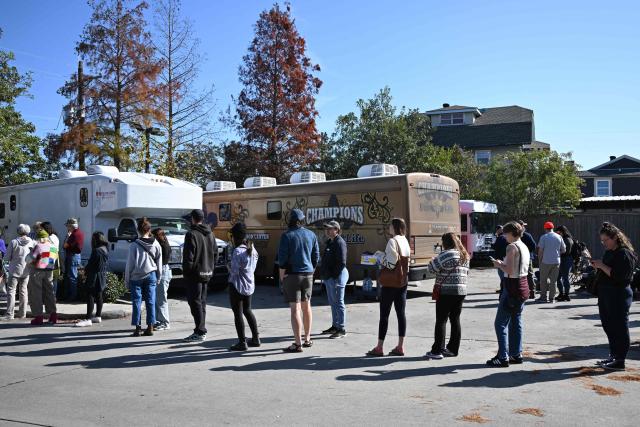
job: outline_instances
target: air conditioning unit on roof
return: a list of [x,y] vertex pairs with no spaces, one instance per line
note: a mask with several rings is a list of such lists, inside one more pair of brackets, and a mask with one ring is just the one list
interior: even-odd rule
[[326,177],[325,173],[321,172],[315,172],[303,171],[301,172],[297,172],[292,175],[290,179],[290,183],[293,184],[305,183],[324,182],[326,181]]
[[206,184],[206,191],[220,191],[231,190],[236,189],[236,183],[231,181],[213,181]]
[[60,170],[58,175],[58,179],[65,179],[79,177],[83,177],[88,175],[85,171],[67,170]]
[[93,165],[89,165],[86,169],[88,175],[108,175],[110,176],[119,174],[119,169],[114,166]]
[[244,182],[244,188],[267,187],[274,186],[278,185],[277,184],[276,178],[270,177],[249,177]]
[[385,176],[394,175],[398,175],[399,173],[397,165],[381,163],[377,164],[371,164],[360,167],[357,174],[358,178],[368,177]]

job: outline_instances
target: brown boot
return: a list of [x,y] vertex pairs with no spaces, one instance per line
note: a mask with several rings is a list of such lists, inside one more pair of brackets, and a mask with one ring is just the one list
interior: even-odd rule
[[143,335],[146,336],[153,336],[154,332],[153,332],[154,330],[152,325],[148,325],[147,329],[144,331]]
[[139,337],[141,334],[141,326],[136,326],[135,330],[134,331],[131,336],[134,337]]

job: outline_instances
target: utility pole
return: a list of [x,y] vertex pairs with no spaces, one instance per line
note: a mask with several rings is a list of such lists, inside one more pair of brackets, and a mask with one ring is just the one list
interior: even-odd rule
[[79,134],[78,155],[79,170],[83,171],[86,169],[85,160],[85,150],[84,131],[85,115],[84,92],[84,86],[83,65],[82,60],[78,60],[77,83],[77,104],[78,108],[76,113],[77,115],[77,122],[80,130]]
[[145,173],[150,173],[151,157],[150,150],[151,140],[151,136],[161,136],[165,134],[158,128],[150,126],[145,126],[136,122],[134,122],[129,124],[131,126],[142,134],[144,138],[143,142],[144,144],[144,165]]

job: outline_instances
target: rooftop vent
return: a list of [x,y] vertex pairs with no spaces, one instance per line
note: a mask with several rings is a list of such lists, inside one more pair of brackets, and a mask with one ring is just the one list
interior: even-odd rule
[[213,181],[206,184],[206,191],[220,191],[231,190],[236,189],[236,183],[231,181]]
[[448,103],[443,103],[442,106],[444,108],[449,108],[450,106],[450,104]]
[[609,159],[610,157],[610,161],[612,161],[616,159],[616,156],[610,156]]
[[119,169],[113,166],[93,165],[89,165],[86,169],[88,175],[115,175],[119,174]]
[[307,183],[324,182],[326,181],[326,177],[325,173],[321,172],[314,172],[304,171],[302,172],[297,172],[292,175],[290,179],[290,183],[292,184]]
[[372,164],[363,166],[359,169],[357,174],[358,178],[369,177],[383,176],[396,175],[399,173],[397,165],[387,164],[382,163],[378,164]]
[[58,178],[60,179],[64,179],[80,177],[84,177],[88,175],[87,172],[83,171],[69,170],[61,170],[60,172],[59,170]]
[[276,178],[268,177],[250,177],[245,180],[243,186],[244,188],[265,187],[276,186],[277,184]]

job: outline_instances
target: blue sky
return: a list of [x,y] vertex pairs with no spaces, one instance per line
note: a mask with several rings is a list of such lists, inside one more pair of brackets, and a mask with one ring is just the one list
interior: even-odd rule
[[[426,111],[445,103],[484,107],[516,105],[534,109],[537,139],[551,144],[553,149],[563,152],[571,151],[582,166],[588,168],[607,161],[609,155],[628,154],[640,158],[640,47],[640,3],[631,1],[456,1],[310,1],[292,1],[292,8],[299,31],[306,38],[310,57],[323,68],[319,76],[324,82],[317,99],[319,130],[331,132],[338,115],[353,111],[357,98],[368,98],[387,84],[390,88],[396,104]],[[33,71],[32,99],[21,99],[18,106],[27,119],[35,123],[39,135],[62,130],[60,111],[65,100],[55,92],[77,65],[74,46],[91,12],[82,0],[3,0],[0,25],[4,31],[0,47],[15,51],[20,71]],[[272,1],[229,1],[183,0],[183,11],[193,22],[207,60],[202,69],[200,80],[202,87],[215,83],[218,108],[223,109],[238,92],[237,69],[253,35],[253,26],[261,10],[271,7]]]

